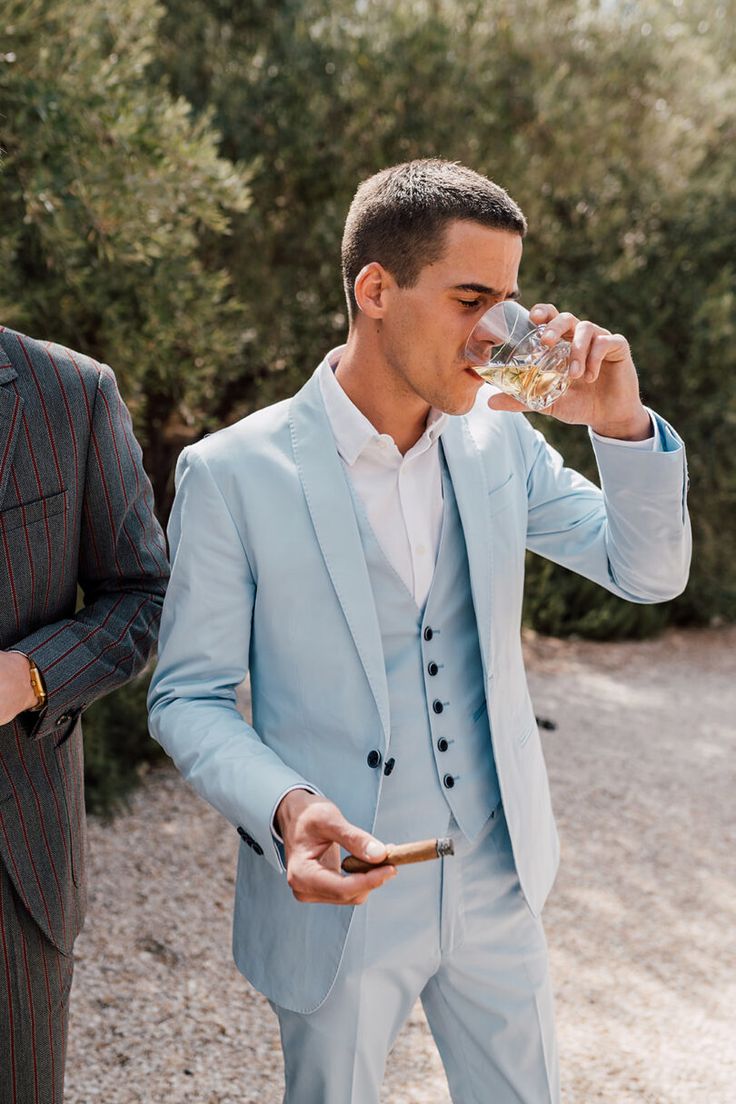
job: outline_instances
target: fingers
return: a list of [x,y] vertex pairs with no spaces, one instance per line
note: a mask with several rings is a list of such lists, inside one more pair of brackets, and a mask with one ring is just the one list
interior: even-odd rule
[[313,860],[296,858],[289,865],[287,876],[288,883],[296,899],[302,902],[348,905],[363,904],[371,892],[396,876],[396,868],[392,866],[382,866],[362,874],[344,875]]
[[[541,340],[550,347],[563,338],[569,340],[571,345],[570,364],[570,379],[591,383],[598,379],[604,362],[611,364],[631,359],[631,351],[627,340],[622,334],[613,334],[608,330],[589,321],[581,321],[568,312],[554,314],[544,330]],[[502,411],[519,412],[529,410],[521,402],[504,393],[495,393],[487,402],[491,409]],[[536,322],[535,311],[541,319],[556,310],[550,303],[534,306],[532,313]],[[544,413],[552,412],[548,408]]]
[[293,827],[285,838],[287,853],[290,847],[299,848],[315,856],[321,855],[329,844],[338,843],[351,853],[370,862],[381,862],[386,856],[386,846],[369,833],[350,823],[333,803],[323,798],[314,798],[301,807]]
[[380,863],[386,858],[386,846],[369,833],[349,822],[334,804],[324,799],[306,802],[300,809],[296,822],[292,823],[285,843],[287,854],[287,879],[294,895],[299,901],[350,905],[362,903],[370,893],[396,874],[395,866],[381,866],[365,873],[345,876],[340,871],[339,847],[371,863]]
[[348,852],[369,862],[382,862],[386,856],[386,846],[370,834],[353,825],[338,813],[333,822],[331,838],[341,845]]
[[[569,312],[556,313],[551,321],[545,324],[544,331],[541,337],[543,343],[551,346],[561,339],[564,338],[570,339],[581,324],[578,318]],[[587,322],[586,325],[593,325]]]
[[572,343],[570,374],[572,378],[583,378],[587,383],[597,380],[604,361],[613,362],[624,360],[630,353],[628,342],[621,334],[614,335],[601,327],[585,321],[577,327]]
[[515,412],[526,411],[529,409],[511,396],[500,392],[492,395],[488,400],[488,406],[494,410]]
[[[571,342],[570,373],[571,378],[578,378],[585,375],[586,380],[596,378],[589,375],[589,367],[588,363],[593,345],[599,335],[608,332],[588,321],[578,323],[574,331]],[[600,370],[600,362],[597,369]]]
[[603,362],[615,363],[630,357],[630,348],[627,339],[619,334],[612,334],[605,332],[596,336],[591,344],[585,367],[585,381],[594,381],[598,378]]
[[545,325],[559,314],[557,308],[551,304],[535,304],[530,311],[531,318],[535,325]]

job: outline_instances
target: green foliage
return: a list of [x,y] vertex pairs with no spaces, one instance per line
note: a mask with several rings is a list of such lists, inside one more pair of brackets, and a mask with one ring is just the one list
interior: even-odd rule
[[0,90],[4,171],[0,175],[0,256],[4,262],[0,312],[6,324],[65,343],[113,363],[147,448],[146,459],[159,499],[164,501],[179,441],[167,448],[169,435],[196,435],[214,378],[227,374],[239,333],[222,246],[232,215],[248,208],[247,173],[219,155],[217,134],[206,111],[194,119],[188,104],[149,76],[162,9],[150,0],[85,0],[10,0],[5,5]]

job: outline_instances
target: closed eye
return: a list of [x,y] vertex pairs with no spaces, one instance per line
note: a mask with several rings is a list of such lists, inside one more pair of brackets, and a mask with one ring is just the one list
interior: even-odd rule
[[465,307],[469,309],[474,309],[481,305],[481,299],[475,299],[473,300],[459,300],[458,302]]

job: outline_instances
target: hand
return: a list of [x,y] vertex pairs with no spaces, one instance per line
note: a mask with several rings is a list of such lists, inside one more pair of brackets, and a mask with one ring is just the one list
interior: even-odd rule
[[30,665],[28,659],[20,653],[0,651],[0,725],[9,724],[21,713],[37,705],[37,699],[30,680]]
[[[603,436],[632,440],[643,440],[652,436],[651,418],[640,401],[637,375],[628,342],[621,334],[615,334],[589,321],[581,321],[569,313],[559,313],[552,304],[538,304],[530,311],[533,323],[546,326],[541,341],[550,348],[563,338],[572,343],[570,374],[572,382],[566,393],[542,413],[571,424],[585,424]],[[496,393],[487,403],[492,409],[520,411],[527,408],[510,396]]]
[[286,850],[288,883],[298,901],[345,905],[362,904],[372,891],[397,874],[394,866],[383,866],[363,874],[343,875],[340,870],[340,844],[351,853],[372,862],[381,862],[385,857],[387,848],[368,833],[350,824],[335,805],[324,798],[304,790],[295,790],[288,793],[277,807],[276,820]]

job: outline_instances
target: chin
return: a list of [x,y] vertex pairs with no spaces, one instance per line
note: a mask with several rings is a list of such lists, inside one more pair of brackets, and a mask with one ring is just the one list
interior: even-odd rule
[[424,399],[433,407],[453,416],[461,416],[470,412],[475,405],[479,391],[485,382],[478,376],[477,383],[468,376],[463,382],[464,386],[459,387],[457,380],[450,381],[451,385],[440,393],[430,394],[425,392]]
[[447,414],[453,416],[461,416],[470,412],[473,408],[475,404],[475,396],[457,399],[447,400],[441,403],[434,403],[433,405]]
[[447,412],[457,416],[464,415],[470,412],[475,405],[478,395],[479,390],[483,385],[483,381],[479,379],[477,387],[473,384],[455,399],[452,410],[447,409]]

